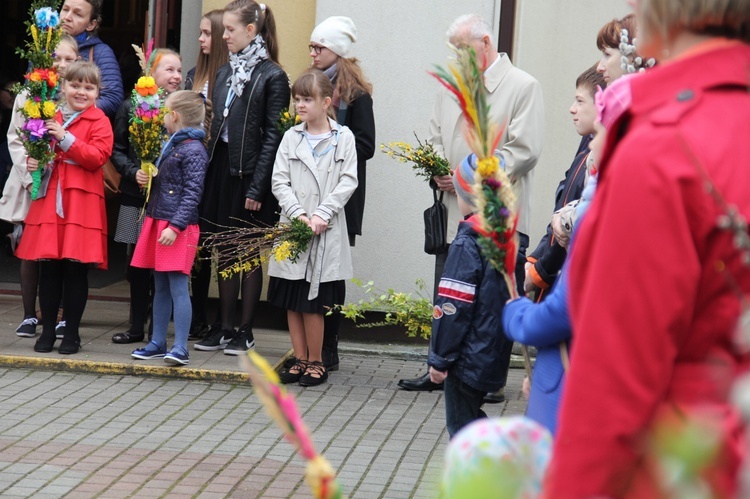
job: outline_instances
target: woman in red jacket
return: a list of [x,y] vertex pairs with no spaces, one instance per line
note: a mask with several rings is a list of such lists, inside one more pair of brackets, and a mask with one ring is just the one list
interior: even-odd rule
[[[48,181],[45,194],[40,190],[39,198],[32,202],[25,223],[25,230],[17,251],[18,258],[41,261],[39,297],[43,320],[43,332],[33,348],[38,352],[52,352],[56,338],[55,331],[57,312],[62,297],[67,323],[63,339],[58,351],[62,354],[75,354],[80,348],[79,325],[87,301],[88,285],[87,273],[90,266],[107,269],[107,220],[104,200],[102,167],[112,152],[113,134],[110,123],[104,112],[94,106],[100,89],[100,71],[92,62],[76,62],[67,67],[63,88],[64,104],[60,107],[55,120],[46,120],[45,125],[57,140],[55,147],[56,157],[52,166],[47,166]],[[30,157],[27,161],[27,169],[32,172],[39,167],[38,162]]]
[[[636,7],[639,30],[638,45],[644,57],[657,57],[663,64],[631,79],[632,105],[610,128],[599,172],[599,186],[591,208],[581,223],[571,258],[570,305],[575,340],[553,456],[545,486],[545,498],[624,497],[667,497],[667,492],[647,451],[655,428],[674,418],[706,417],[722,435],[718,457],[703,476],[714,497],[730,497],[736,493],[742,430],[738,415],[728,400],[729,387],[747,362],[737,345],[738,321],[750,287],[746,220],[750,218],[750,92],[750,0],[637,0]],[[619,283],[601,294],[601,280]]]

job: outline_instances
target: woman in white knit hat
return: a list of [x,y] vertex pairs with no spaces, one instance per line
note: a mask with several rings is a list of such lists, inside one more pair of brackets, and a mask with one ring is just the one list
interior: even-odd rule
[[[349,56],[352,45],[357,39],[357,30],[351,18],[341,16],[334,16],[326,19],[316,26],[311,35],[309,49],[313,60],[311,66],[323,71],[332,81],[334,87],[333,106],[337,122],[350,128],[354,135],[356,144],[358,187],[346,205],[345,209],[350,246],[355,246],[355,236],[362,234],[361,229],[365,202],[366,176],[366,161],[373,157],[375,149],[375,126],[373,112],[372,85],[365,77],[357,59]],[[325,333],[323,348],[323,360],[326,368],[330,371],[337,370],[339,362],[337,349],[339,315],[333,314],[326,317]],[[345,287],[342,281],[341,297],[345,292]]]

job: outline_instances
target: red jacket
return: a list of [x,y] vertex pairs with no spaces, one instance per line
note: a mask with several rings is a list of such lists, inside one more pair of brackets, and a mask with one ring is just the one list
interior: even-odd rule
[[[559,428],[545,486],[545,497],[557,499],[599,497],[660,497],[656,482],[643,454],[650,431],[658,419],[686,413],[707,412],[723,430],[724,439],[720,459],[709,479],[718,498],[730,496],[735,489],[742,429],[737,415],[727,402],[730,385],[744,364],[733,343],[741,303],[727,276],[747,294],[750,290],[750,267],[742,265],[730,231],[718,228],[717,219],[724,211],[706,190],[703,169],[729,205],[737,206],[746,219],[750,219],[750,46],[715,40],[693,53],[632,79],[633,105],[609,131],[596,195],[576,237],[571,257],[570,302],[575,344],[561,409]],[[619,283],[602,294],[602,280]]]

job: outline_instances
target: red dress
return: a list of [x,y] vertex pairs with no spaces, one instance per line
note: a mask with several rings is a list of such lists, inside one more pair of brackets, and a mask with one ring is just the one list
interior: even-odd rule
[[[67,259],[93,264],[102,269],[107,269],[107,220],[104,195],[102,166],[110,155],[113,147],[113,133],[108,117],[99,109],[91,106],[73,120],[66,130],[77,139],[66,153],[58,147],[46,195],[32,202],[25,223],[24,232],[16,253],[19,258],[30,260],[50,259],[54,260]],[[57,212],[56,202],[58,189],[62,194],[62,218]],[[61,123],[62,118],[59,112],[55,119]]]
[[[696,52],[632,78],[632,106],[609,131],[596,194],[574,240],[570,265],[570,308],[574,334],[571,365],[560,411],[559,427],[543,494],[550,498],[628,497],[639,498],[664,497],[646,452],[655,426],[700,413],[722,431],[719,455],[706,479],[716,497],[732,497],[737,488],[737,473],[742,457],[743,424],[727,398],[733,381],[748,363],[734,343],[741,302],[730,278],[746,296],[750,291],[750,269],[742,263],[731,232],[717,226],[723,210],[707,190],[703,170],[729,205],[735,206],[746,219],[750,219],[750,100],[747,87],[750,73],[750,46],[713,40]],[[603,294],[602,283],[613,283]]]

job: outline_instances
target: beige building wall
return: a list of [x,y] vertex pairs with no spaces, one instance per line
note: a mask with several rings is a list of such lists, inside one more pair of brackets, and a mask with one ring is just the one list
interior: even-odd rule
[[[279,39],[280,53],[280,62],[292,80],[309,67],[310,59],[307,48],[309,44],[309,36],[314,26],[316,0],[269,0],[265,2],[272,10],[274,14]],[[216,9],[224,8],[229,2],[225,0],[183,0],[183,15],[181,25],[181,44],[180,51],[183,57],[184,72],[193,67],[197,58],[199,47],[197,39],[199,34],[198,26],[203,13]]]

